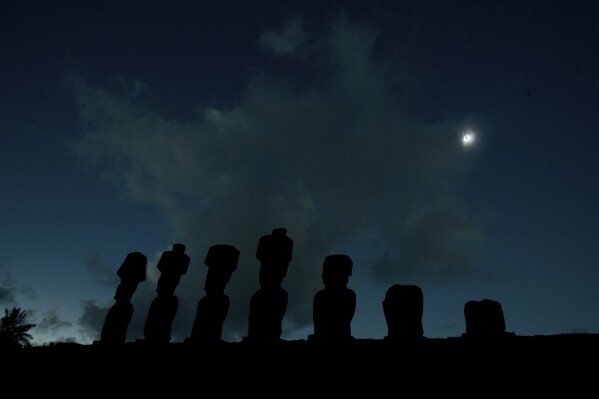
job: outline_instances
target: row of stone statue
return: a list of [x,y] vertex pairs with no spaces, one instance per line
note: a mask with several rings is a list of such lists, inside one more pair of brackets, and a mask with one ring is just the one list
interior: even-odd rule
[[[260,263],[259,288],[250,298],[248,333],[243,341],[274,341],[282,339],[282,322],[288,305],[288,295],[282,284],[292,258],[293,242],[285,228],[276,228],[269,234],[261,237],[255,254]],[[314,333],[308,336],[309,340],[325,342],[341,342],[352,339],[351,324],[356,309],[356,294],[347,285],[352,272],[352,259],[344,254],[332,254],[324,259],[322,275],[324,288],[315,294],[313,304],[313,321]],[[237,267],[239,252],[233,245],[221,244],[210,247],[204,262],[208,268],[205,283],[205,296],[199,300],[191,335],[185,342],[205,343],[222,341],[222,328],[229,309],[229,298],[225,293],[225,289]],[[163,252],[157,266],[161,274],[157,283],[157,296],[151,303],[144,327],[144,343],[168,343],[171,339],[171,327],[180,303],[174,292],[182,276],[187,272],[190,261],[183,244],[176,243],[171,250]],[[106,315],[99,342],[112,344],[125,343],[127,331],[133,312],[131,299],[139,284],[146,279],[147,257],[139,252],[133,252],[128,254],[117,273],[121,280],[114,297],[115,302]],[[407,339],[422,338],[424,334],[422,323],[423,307],[423,293],[417,285],[394,284],[387,291],[382,304],[389,334],[384,339]],[[501,306],[497,301],[486,299],[480,301],[469,301],[465,304],[466,336],[497,336],[505,333],[505,323]]]

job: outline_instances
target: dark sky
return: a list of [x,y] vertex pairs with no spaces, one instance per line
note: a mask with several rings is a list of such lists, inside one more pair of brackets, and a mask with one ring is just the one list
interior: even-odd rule
[[[148,257],[148,279],[136,290],[129,339],[141,338],[149,304],[156,295],[157,259],[176,242],[185,243],[191,267],[176,290],[181,304],[172,329],[175,342],[189,336],[197,302],[204,294],[205,256],[210,245],[228,243],[240,249],[240,262],[226,290],[232,301],[225,329],[226,340],[240,340],[247,332],[249,298],[258,288],[259,263],[254,254],[259,237],[283,226],[294,241],[293,259],[283,285],[291,297],[284,322],[284,338],[302,339],[312,332],[312,298],[322,287],[322,262],[329,253],[345,253],[355,264],[348,286],[356,292],[357,306],[351,332],[358,338],[383,338],[387,332],[381,305],[386,289],[395,283],[420,285],[424,295],[423,326],[427,337],[457,336],[465,331],[463,307],[467,300],[494,299],[502,304],[508,330],[524,336],[599,331],[598,205],[599,95],[599,3],[592,1],[300,1],[4,1],[0,3],[0,183],[0,307],[19,306],[31,310],[36,343],[67,340],[88,343],[97,338],[118,283],[116,271],[129,252],[140,251]],[[468,147],[461,140],[466,131],[476,138]]]

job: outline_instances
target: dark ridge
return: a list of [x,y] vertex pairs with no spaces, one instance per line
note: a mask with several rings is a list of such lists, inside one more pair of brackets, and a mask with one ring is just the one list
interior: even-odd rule
[[1,351],[3,381],[26,377],[30,379],[45,378],[65,384],[82,384],[90,389],[121,394],[155,393],[159,390],[201,392],[211,395],[248,394],[294,393],[313,394],[326,392],[345,395],[360,392],[372,396],[384,392],[405,392],[433,393],[440,389],[445,393],[492,395],[499,393],[541,393],[568,392],[570,396],[594,388],[597,372],[596,361],[599,354],[599,334],[566,334],[542,336],[520,336],[508,334],[494,337],[460,337],[440,339],[419,338],[409,339],[354,339],[337,342],[305,340],[256,342],[250,341],[195,344],[189,342],[156,344],[142,341],[122,344],[108,344],[97,341],[90,345],[60,343]]

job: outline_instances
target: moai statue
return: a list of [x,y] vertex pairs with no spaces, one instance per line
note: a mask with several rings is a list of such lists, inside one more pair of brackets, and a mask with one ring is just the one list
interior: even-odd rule
[[464,307],[464,311],[466,327],[466,333],[462,334],[463,337],[496,337],[512,334],[505,332],[506,328],[504,316],[501,304],[497,301],[489,299],[484,299],[480,301],[471,300],[466,302]]
[[179,283],[182,276],[187,272],[190,261],[190,257],[185,252],[185,246],[182,244],[174,244],[172,250],[163,252],[157,266],[158,269],[161,273],[157,285],[157,296],[151,303],[144,328],[144,332],[145,342],[154,343],[170,343],[172,323],[176,315],[178,309],[179,301],[177,297],[174,293],[176,287]]
[[351,324],[356,308],[356,296],[354,291],[347,287],[349,278],[352,274],[353,261],[349,256],[342,254],[334,254],[326,257],[323,264],[322,278],[325,288],[315,293],[313,304],[313,312],[314,334],[309,335],[309,340],[314,340],[330,342],[343,342],[354,339],[351,333]]
[[134,308],[131,303],[131,299],[139,284],[146,280],[146,272],[147,260],[146,256],[139,252],[130,252],[116,273],[122,279],[118,286],[114,297],[115,301],[114,305],[108,310],[101,333],[101,342],[111,344],[120,344],[126,342],[127,330],[133,314]]
[[229,308],[229,297],[224,293],[226,286],[229,282],[233,272],[236,270],[239,258],[239,251],[232,245],[221,244],[211,246],[208,252],[204,262],[208,269],[205,284],[205,295],[199,302],[197,306],[196,316],[193,324],[191,337],[186,341],[194,343],[209,343],[220,342],[222,337],[222,329],[223,323],[227,316]]
[[289,264],[292,258],[293,242],[286,234],[286,228],[275,228],[270,235],[265,235],[260,238],[256,254],[256,258],[261,262],[259,277],[261,288],[252,295],[250,303],[248,333],[247,340],[262,341],[279,341],[282,333],[282,321],[286,311],[288,302],[288,295],[286,290],[282,288],[282,282],[287,272]]
[[393,284],[387,291],[384,299],[382,303],[385,317],[388,329],[388,334],[384,339],[409,339],[422,338],[424,334],[422,322],[423,310],[423,294],[421,288],[416,285],[409,285]]

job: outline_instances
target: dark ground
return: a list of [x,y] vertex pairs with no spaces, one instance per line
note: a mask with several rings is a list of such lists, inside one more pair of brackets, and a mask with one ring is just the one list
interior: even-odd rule
[[32,392],[81,396],[113,395],[121,397],[149,394],[174,396],[285,395],[302,395],[391,397],[445,394],[482,397],[563,394],[573,397],[596,395],[599,382],[599,334],[563,334],[547,336],[505,336],[484,338],[462,337],[396,342],[381,340],[358,339],[345,343],[328,344],[304,340],[269,343],[243,342],[196,345],[188,343],[170,343],[156,346],[137,341],[111,347],[97,342],[91,345],[63,343],[0,352],[2,386],[12,383]]

